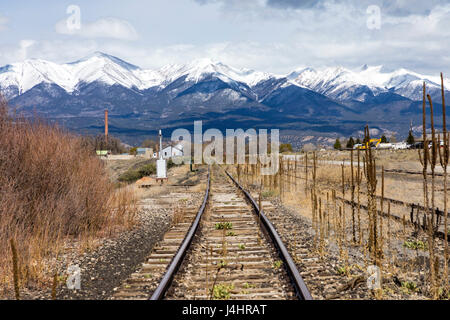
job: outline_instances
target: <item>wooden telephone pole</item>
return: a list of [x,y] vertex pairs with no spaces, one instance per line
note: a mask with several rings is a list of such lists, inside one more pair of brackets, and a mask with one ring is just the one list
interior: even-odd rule
[[108,121],[108,109],[106,109],[105,112],[105,138],[107,144],[108,141],[109,128]]

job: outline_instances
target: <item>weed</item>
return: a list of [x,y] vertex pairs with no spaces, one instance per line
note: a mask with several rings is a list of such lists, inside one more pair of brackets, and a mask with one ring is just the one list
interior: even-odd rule
[[246,282],[246,283],[243,284],[243,287],[246,289],[254,288],[255,286],[252,284],[250,284]]
[[234,284],[228,285],[223,284],[219,284],[214,286],[212,291],[213,295],[213,298],[217,300],[226,300],[230,299],[231,295],[231,291],[234,290]]
[[221,223],[216,223],[215,225],[215,229],[218,230],[229,230],[233,228],[232,223],[228,222],[219,222]]
[[243,244],[239,244],[238,246],[240,250],[245,250],[245,245]]
[[232,237],[236,236],[235,232],[231,231],[230,231],[226,233],[227,238],[228,237]]
[[414,292],[417,290],[417,284],[411,281],[405,281],[401,283],[403,289],[405,293],[409,293]]
[[446,288],[441,288],[443,287],[439,288],[438,292],[439,296],[439,299],[445,300],[449,300],[450,298],[450,292],[446,292]]
[[219,268],[225,268],[227,265],[227,261],[222,259],[222,261],[221,259],[218,265]]
[[266,190],[261,193],[262,198],[272,198],[276,196],[277,195],[275,191],[273,190]]
[[336,270],[338,274],[344,276],[342,275],[347,275],[349,271],[347,267],[343,266],[340,266],[336,268]]
[[279,269],[283,264],[284,263],[280,260],[278,260],[273,263],[273,268],[275,269]]
[[422,241],[418,240],[408,240],[410,241],[405,241],[403,245],[405,247],[412,250],[426,250],[427,248],[427,244]]

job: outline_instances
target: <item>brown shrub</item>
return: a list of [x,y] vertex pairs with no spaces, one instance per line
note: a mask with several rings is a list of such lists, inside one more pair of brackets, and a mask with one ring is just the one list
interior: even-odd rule
[[39,120],[30,120],[20,117],[8,115],[8,109],[6,101],[0,98],[0,252],[5,253],[0,256],[0,288],[2,281],[7,288],[11,283],[12,261],[8,244],[11,238],[16,241],[19,260],[20,272],[22,281],[39,280],[45,268],[43,260],[49,256],[56,257],[64,240],[70,238],[81,238],[87,235],[93,235],[109,227],[111,223],[124,220],[117,218],[118,213],[124,216],[123,199],[120,203],[121,207],[118,211],[112,207],[117,201],[117,195],[108,179],[101,161],[83,145],[81,139],[64,131],[56,126],[47,124]]

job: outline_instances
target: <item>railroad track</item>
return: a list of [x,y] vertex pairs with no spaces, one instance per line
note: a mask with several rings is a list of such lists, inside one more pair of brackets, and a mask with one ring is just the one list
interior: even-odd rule
[[[415,171],[396,169],[385,169],[386,174],[387,173],[400,174],[419,175],[423,176],[423,172],[419,171]],[[442,177],[445,175],[443,173],[435,172],[435,176]],[[427,172],[428,177],[429,176],[433,176],[431,172]]]
[[213,179],[208,174],[208,184],[203,203],[196,215],[191,211],[187,212],[182,222],[174,226],[154,249],[147,260],[115,293],[113,299],[185,299],[189,300],[226,299],[261,300],[298,299],[311,300],[311,296],[293,260],[277,232],[264,213],[259,211],[258,204],[233,178],[215,166],[212,171]]

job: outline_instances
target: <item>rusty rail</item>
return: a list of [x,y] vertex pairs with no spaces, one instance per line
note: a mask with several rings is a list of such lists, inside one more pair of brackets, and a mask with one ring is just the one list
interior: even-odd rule
[[262,223],[277,249],[281,259],[282,259],[287,272],[295,289],[297,296],[300,300],[312,300],[312,297],[305,283],[298,270],[296,265],[284,244],[274,227],[262,210],[260,210],[258,205],[249,192],[244,189],[232,176],[232,175],[225,171],[230,178],[238,187],[245,195],[261,218]]
[[208,168],[207,186],[203,202],[198,212],[194,221],[180,247],[176,254],[172,260],[164,276],[156,289],[150,299],[151,300],[162,300],[167,292],[172,282],[175,275],[179,269],[190,246],[193,240],[194,236],[198,229],[201,219],[206,208],[207,203],[209,198],[210,188],[210,168]]

